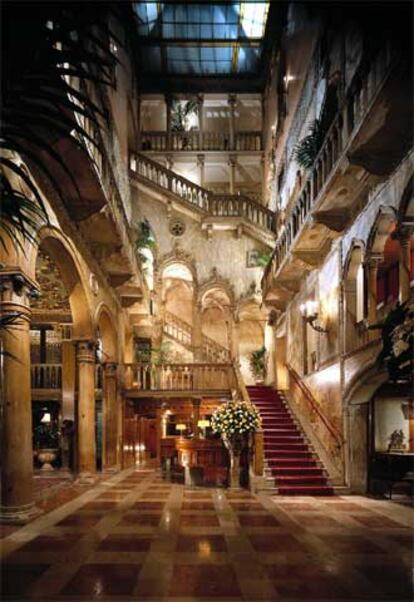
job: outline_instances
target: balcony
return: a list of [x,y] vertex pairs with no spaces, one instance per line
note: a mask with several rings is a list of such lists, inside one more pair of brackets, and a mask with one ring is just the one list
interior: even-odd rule
[[[365,164],[360,150],[363,143],[369,149],[370,139],[378,135],[378,125],[373,131],[373,124],[382,121],[383,99],[392,97],[391,92],[399,85],[401,74],[405,67],[398,56],[387,45],[371,62],[333,121],[311,169],[307,172],[301,189],[288,205],[286,222],[280,230],[272,257],[265,271],[262,283],[265,299],[280,309],[284,308],[298,288],[299,282],[305,271],[317,267],[323,261],[330,249],[332,240],[348,227],[365,202],[370,188],[382,180],[405,154],[404,148],[400,148],[400,156],[394,157],[387,169],[383,161],[379,170],[368,171],[369,166]],[[398,102],[394,106],[391,100],[387,112],[398,112]],[[408,111],[400,116],[406,119],[408,128]],[[393,119],[388,119],[388,125],[393,123]]]
[[256,131],[252,132],[239,132],[235,134],[233,148],[230,143],[231,137],[229,132],[204,132],[200,133],[197,129],[186,132],[171,132],[169,144],[167,131],[150,131],[141,133],[141,151],[158,153],[171,152],[231,151],[244,152],[260,152],[262,149],[261,132]]
[[125,364],[123,372],[125,396],[129,398],[150,397],[193,397],[198,395],[231,397],[231,392],[237,388],[237,378],[232,364],[205,363],[169,364],[158,365],[147,363],[138,363],[136,364]]

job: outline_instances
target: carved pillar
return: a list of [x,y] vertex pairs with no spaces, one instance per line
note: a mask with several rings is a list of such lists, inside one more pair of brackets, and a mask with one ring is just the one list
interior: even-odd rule
[[169,95],[165,95],[166,111],[166,120],[167,142],[167,150],[171,150],[172,148],[171,124],[172,102],[172,97]]
[[270,385],[274,385],[276,380],[275,371],[275,334],[273,326],[266,322],[265,329],[264,338],[264,342],[266,350],[266,377],[265,382]]
[[78,482],[83,483],[93,483],[96,470],[95,416],[95,347],[96,345],[94,341],[77,341],[78,397],[77,428],[77,439]]
[[118,419],[117,396],[117,364],[112,362],[104,363],[103,392],[104,420],[104,469],[109,470],[119,469],[117,454],[118,438]]
[[227,338],[227,347],[230,351],[230,354],[233,347],[233,319],[231,315],[231,313],[226,320]]
[[1,432],[1,497],[0,522],[25,523],[37,512],[34,506],[32,483],[33,471],[32,426],[30,355],[30,316],[29,297],[37,291],[36,284],[18,268],[0,270],[0,311],[3,318],[18,316],[14,327],[2,329],[0,348],[3,353],[0,377],[0,390],[2,411]]
[[197,97],[198,114],[199,130],[199,141],[198,146],[199,150],[203,150],[203,142],[204,120],[203,110],[204,102],[204,97],[201,93]]
[[[382,260],[382,257],[378,255],[371,255],[367,261],[367,280],[368,320],[369,325],[373,325],[377,323],[377,279],[378,267]],[[369,337],[371,340],[377,338],[377,331],[373,330],[369,330]]]
[[232,335],[231,347],[230,348],[231,360],[234,362],[239,363],[240,357],[239,350],[240,328],[240,321],[238,317],[235,317],[233,322]]
[[202,361],[203,352],[202,345],[202,310],[201,303],[195,303],[194,301],[193,306],[192,336],[192,344],[194,361],[198,362]]
[[205,182],[205,155],[199,154],[201,155],[197,155],[197,165],[199,169],[199,185],[204,188]]
[[264,153],[262,153],[261,160],[261,184],[262,182],[261,191],[261,200],[262,204],[267,206],[267,183],[266,162]]
[[229,123],[230,145],[230,150],[234,150],[235,148],[235,110],[237,103],[237,95],[231,93],[228,98],[228,103],[230,111],[229,118]]
[[234,154],[229,156],[228,164],[230,168],[229,181],[229,193],[231,194],[235,194],[236,171],[237,158]]
[[402,304],[409,299],[410,295],[410,250],[411,240],[410,231],[407,229],[399,232],[400,251],[399,262],[399,299]]
[[193,422],[192,429],[193,427],[194,438],[199,438],[199,430],[198,422],[200,419],[200,408],[202,400],[201,398],[195,398],[192,400],[193,410]]

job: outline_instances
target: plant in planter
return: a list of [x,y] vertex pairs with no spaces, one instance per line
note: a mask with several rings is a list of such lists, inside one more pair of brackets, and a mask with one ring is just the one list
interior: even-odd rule
[[249,438],[254,432],[260,428],[261,422],[260,414],[255,406],[242,401],[230,401],[216,410],[211,417],[211,425],[213,432],[220,435],[224,444],[228,451],[230,459],[230,487],[239,487],[240,471],[240,453],[249,446]]
[[52,422],[48,422],[44,423],[40,422],[34,429],[34,446],[37,452],[37,458],[42,464],[42,470],[53,470],[52,462],[56,460],[59,446],[59,432],[56,425]]
[[191,114],[198,115],[198,105],[196,99],[191,99],[185,102],[176,99],[173,101],[171,115],[171,127],[172,131],[179,131],[183,132],[189,130],[189,118]]
[[266,349],[263,345],[261,348],[254,351],[250,354],[249,361],[250,369],[257,382],[263,382],[266,376]]

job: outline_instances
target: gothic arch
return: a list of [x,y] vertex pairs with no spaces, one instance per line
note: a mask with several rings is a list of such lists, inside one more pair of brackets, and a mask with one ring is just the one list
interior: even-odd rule
[[156,266],[157,280],[160,281],[164,272],[166,268],[175,264],[181,265],[185,267],[191,274],[194,285],[196,285],[198,281],[197,272],[194,260],[191,255],[187,253],[183,250],[179,248],[175,248],[174,250],[169,253],[165,254],[157,261]]
[[395,209],[389,206],[381,206],[378,212],[368,238],[367,250],[370,254],[383,257],[385,244],[388,238],[397,225],[397,217]]
[[118,343],[117,330],[113,316],[108,307],[102,302],[97,309],[94,321],[102,342],[103,363],[110,362],[116,362],[118,359]]
[[361,239],[353,239],[350,248],[348,252],[344,263],[343,274],[343,280],[355,280],[359,266],[364,262],[366,253],[365,244]]
[[203,282],[199,287],[198,292],[198,304],[204,305],[202,304],[208,294],[214,291],[219,291],[228,298],[230,308],[233,308],[235,304],[234,289],[229,280],[218,276],[216,269],[213,268],[211,277]]

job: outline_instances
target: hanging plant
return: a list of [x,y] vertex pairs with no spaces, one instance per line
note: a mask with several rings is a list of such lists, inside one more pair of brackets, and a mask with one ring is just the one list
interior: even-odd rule
[[198,104],[196,99],[191,99],[184,103],[179,100],[174,100],[172,104],[171,117],[171,131],[188,131],[189,127],[188,121],[191,114],[198,115]]
[[263,380],[266,376],[266,349],[264,346],[259,349],[254,351],[250,354],[249,361],[250,369],[254,377],[258,380]]
[[136,242],[135,242],[137,253],[141,263],[144,265],[148,260],[148,257],[141,251],[144,249],[149,249],[154,253],[156,249],[156,242],[153,235],[150,224],[147,219],[144,219],[139,225],[137,229]]
[[316,158],[321,148],[325,136],[325,132],[321,120],[315,119],[310,128],[308,135],[303,138],[295,147],[295,158],[299,166],[309,170],[313,165]]

